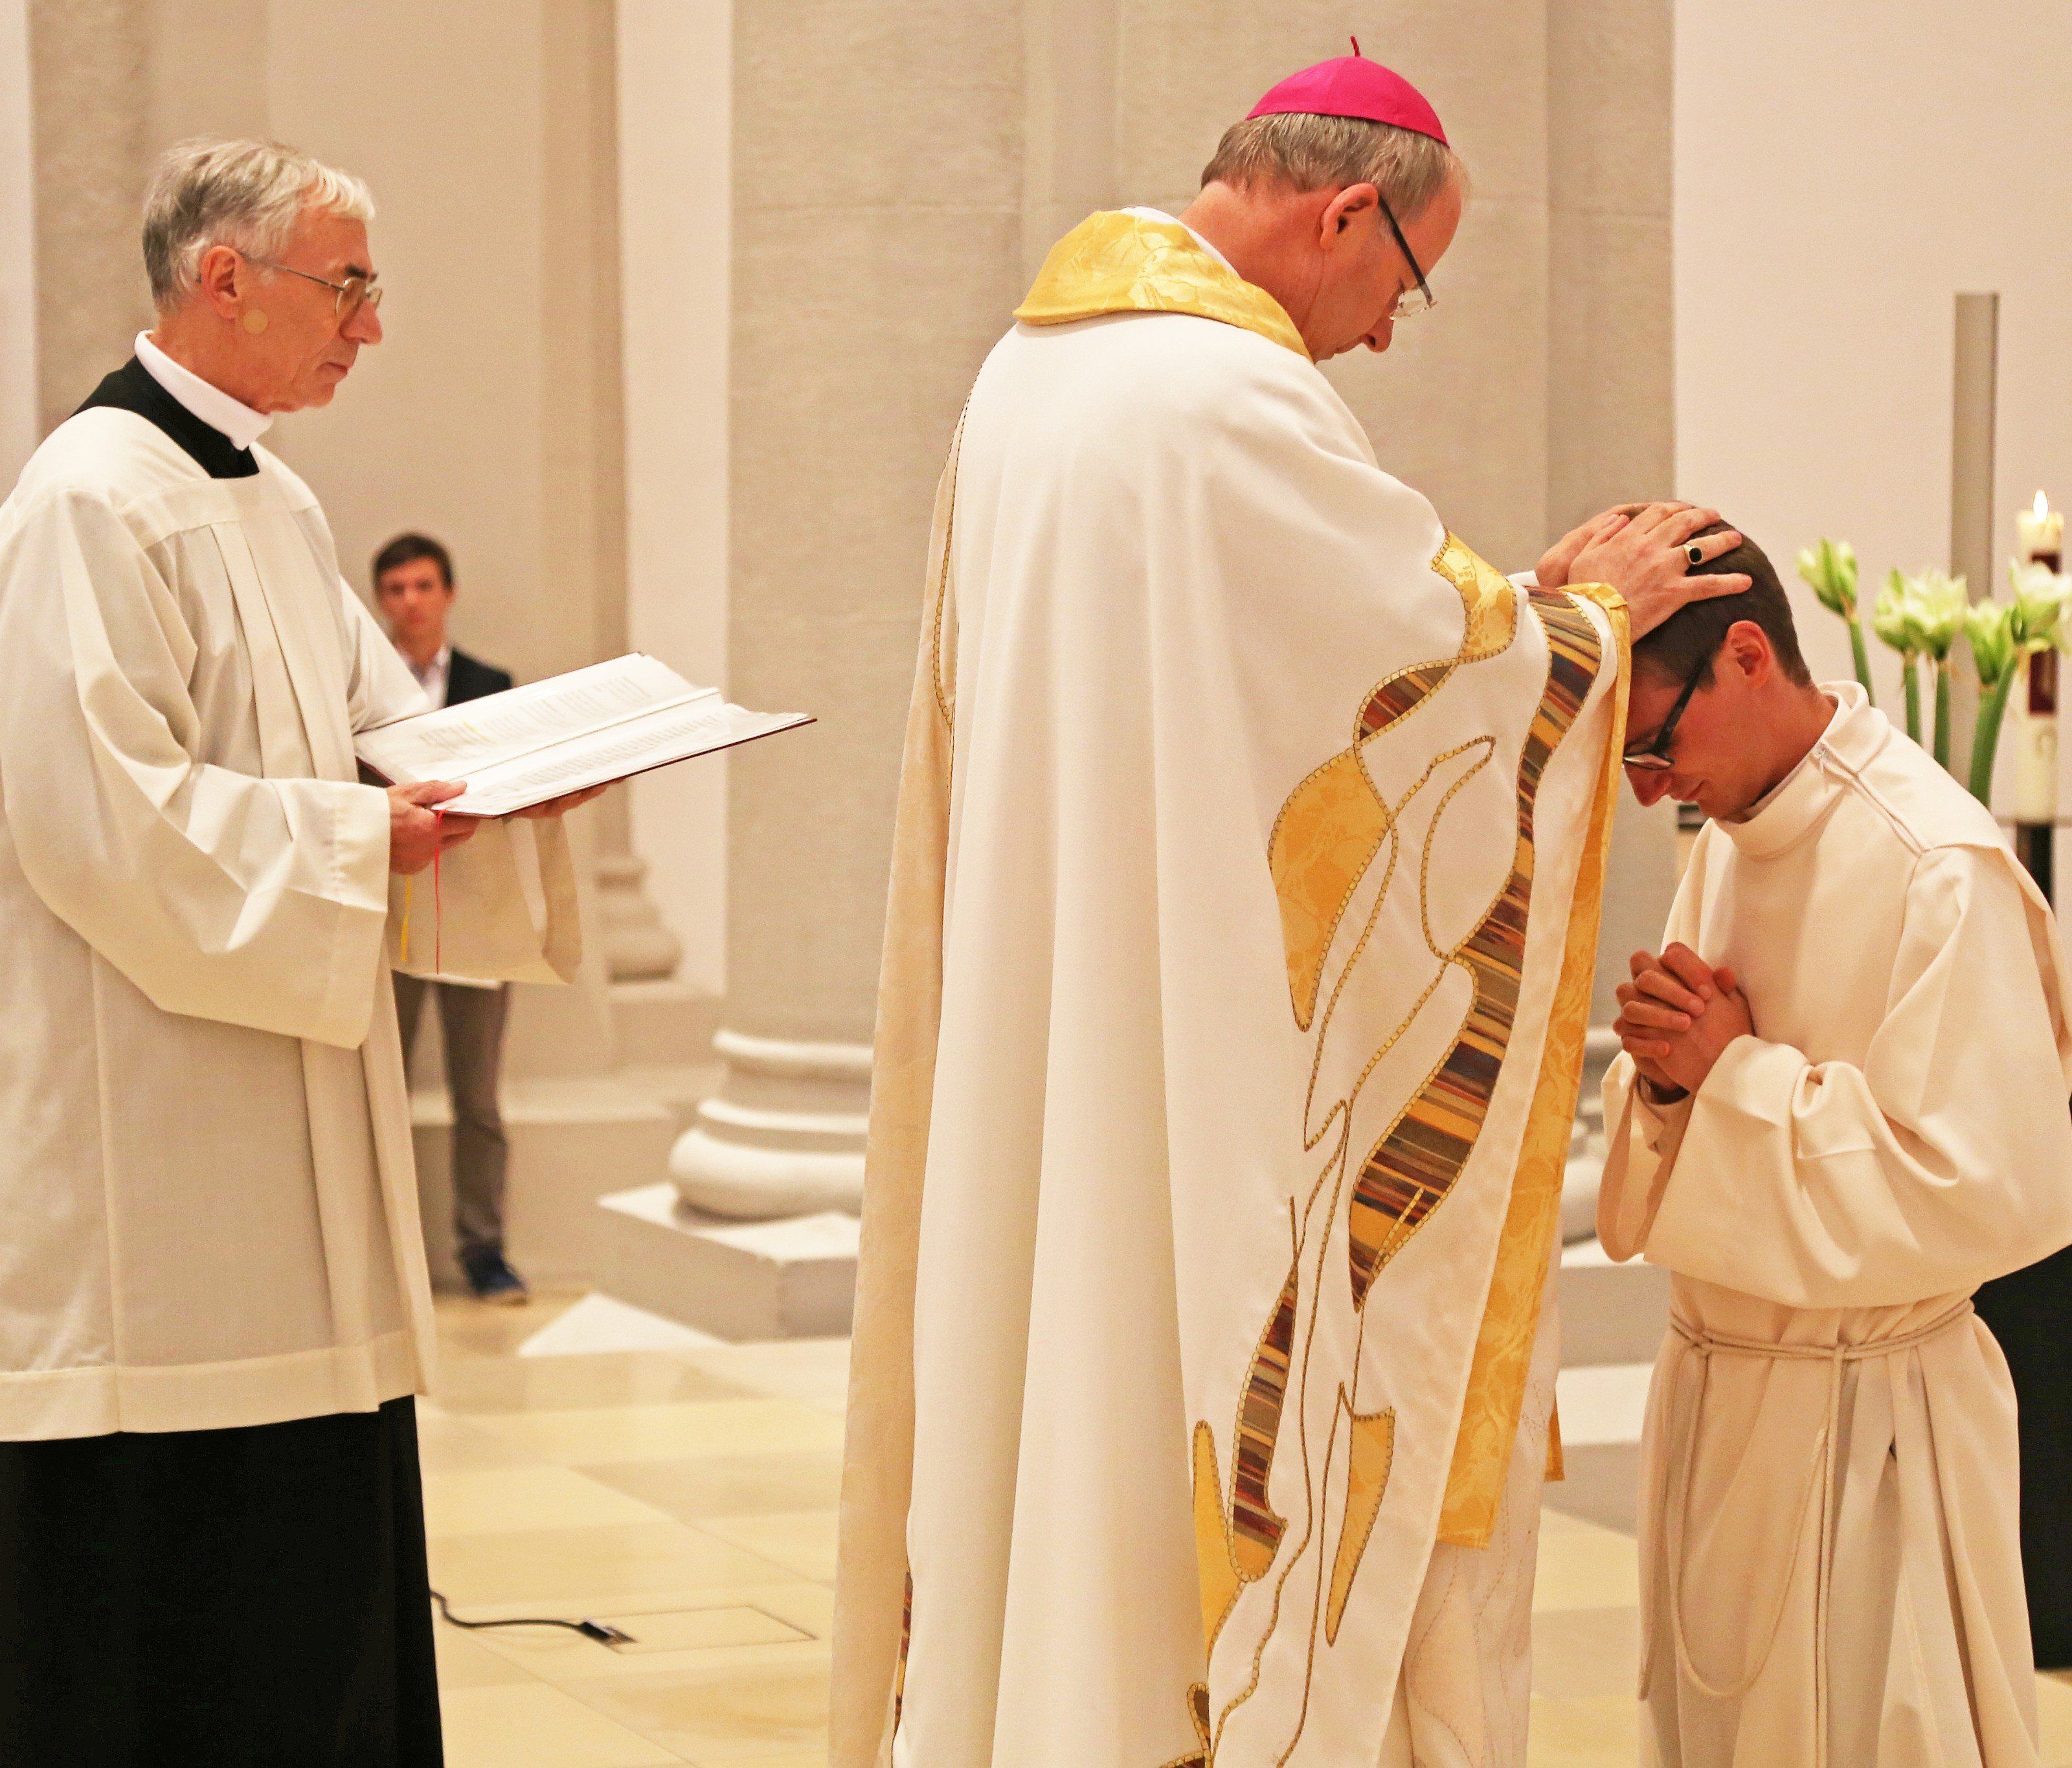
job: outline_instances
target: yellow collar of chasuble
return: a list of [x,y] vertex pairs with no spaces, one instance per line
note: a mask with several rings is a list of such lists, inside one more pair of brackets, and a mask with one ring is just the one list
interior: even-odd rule
[[1080,224],[1054,246],[1015,318],[1032,326],[1058,324],[1122,311],[1166,311],[1194,315],[1250,330],[1309,359],[1309,353],[1296,327],[1275,298],[1216,260],[1186,227],[1176,222],[1157,222],[1120,212],[1100,212]]

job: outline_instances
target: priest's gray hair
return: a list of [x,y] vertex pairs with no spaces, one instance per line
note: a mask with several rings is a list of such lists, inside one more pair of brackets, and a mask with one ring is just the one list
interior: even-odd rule
[[1203,184],[1218,181],[1242,188],[1261,179],[1285,183],[1300,192],[1372,183],[1400,223],[1411,222],[1452,181],[1466,184],[1466,167],[1451,148],[1432,137],[1391,125],[1359,119],[1289,112],[1248,118],[1227,130],[1201,178]]
[[162,312],[195,289],[202,255],[212,245],[226,245],[255,257],[275,257],[287,247],[305,211],[312,207],[364,222],[372,220],[375,206],[364,182],[286,145],[266,141],[202,138],[182,142],[165,152],[152,171],[144,204],[142,246],[154,303]]

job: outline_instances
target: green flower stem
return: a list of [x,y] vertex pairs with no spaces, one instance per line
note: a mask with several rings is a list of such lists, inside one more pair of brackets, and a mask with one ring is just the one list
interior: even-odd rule
[[1947,771],[1950,764],[1951,712],[1951,667],[1947,657],[1938,660],[1935,668],[1934,709],[1932,755],[1937,764]]
[[1918,744],[1922,738],[1922,706],[1917,657],[1911,652],[1903,654],[1901,664],[1906,734]]
[[1970,790],[1979,801],[1990,809],[1995,758],[2002,722],[2016,677],[2025,672],[2025,657],[2019,653],[1980,708],[1974,736]]
[[1847,617],[1856,678],[1864,689],[1869,703],[1874,706],[1876,702],[1866,645],[1860,621],[1852,614]]

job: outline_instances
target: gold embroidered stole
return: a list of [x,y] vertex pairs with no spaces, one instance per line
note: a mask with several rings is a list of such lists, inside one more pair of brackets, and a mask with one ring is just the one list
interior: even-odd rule
[[1122,311],[1162,311],[1194,315],[1252,331],[1309,359],[1300,333],[1276,299],[1219,261],[1179,223],[1156,222],[1119,212],[1100,212],[1079,224],[1052,249],[1026,300],[1015,313],[1017,319],[1036,326],[1058,324]]
[[[1624,602],[1609,586],[1572,585],[1569,593],[1586,597],[1605,610],[1618,648],[1611,728],[1572,899],[1560,977],[1473,1363],[1441,1514],[1439,1539],[1449,1544],[1482,1547],[1489,1541],[1512,1453],[1544,1293],[1559,1224],[1560,1199],[1584,1055],[1612,820],[1624,742],[1630,670],[1630,643]],[[1558,1419],[1551,1424],[1548,1478],[1562,1477]]]

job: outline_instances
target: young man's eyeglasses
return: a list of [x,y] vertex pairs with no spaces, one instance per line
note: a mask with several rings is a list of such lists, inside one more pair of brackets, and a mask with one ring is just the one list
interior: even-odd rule
[[1413,273],[1416,286],[1414,290],[1404,290],[1397,298],[1389,314],[1390,319],[1400,319],[1428,311],[1437,302],[1423,272],[1386,198],[1376,187],[1377,202],[1399,248]]
[[275,261],[247,255],[248,262],[302,278],[335,291],[339,325],[349,323],[363,307],[379,309],[384,291],[377,285],[374,276],[353,275],[338,283]]
[[1670,752],[1676,728],[1688,705],[1710,670],[1712,660],[1709,655],[1700,660],[1688,678],[1675,702],[1651,740],[1639,748],[1626,750],[1622,757],[1623,767],[1644,771],[1665,771],[1674,766]]

